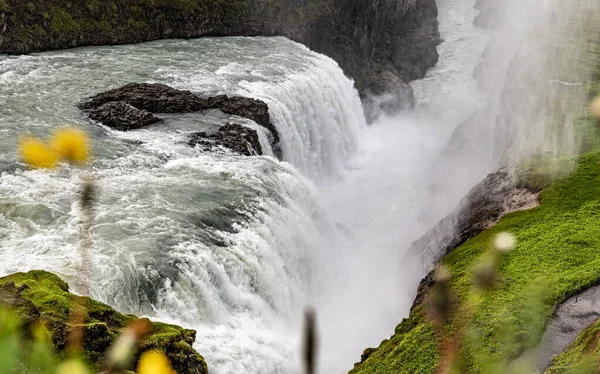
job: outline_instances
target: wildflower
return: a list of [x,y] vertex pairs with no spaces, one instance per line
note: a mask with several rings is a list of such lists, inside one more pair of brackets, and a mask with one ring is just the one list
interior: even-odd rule
[[516,239],[514,235],[507,232],[503,232],[496,235],[494,239],[494,245],[497,250],[501,252],[508,252],[513,249],[516,244]]
[[146,317],[135,321],[127,328],[112,347],[107,356],[108,361],[107,364],[111,373],[113,369],[124,369],[129,367],[134,356],[141,338],[147,334],[150,328],[150,322]]
[[145,351],[142,355],[138,364],[137,373],[140,374],[177,374],[172,368],[169,360],[164,353],[157,351]]
[[33,168],[39,169],[48,168],[53,168],[57,166],[59,155],[52,149],[43,142],[34,138],[22,138],[19,142],[19,152],[23,161]]
[[599,96],[595,98],[594,98],[591,103],[589,108],[590,112],[591,115],[596,118],[600,118],[600,96]]
[[444,322],[449,317],[455,302],[455,297],[450,288],[450,282],[451,274],[449,269],[442,265],[436,269],[434,276],[435,282],[431,291],[428,297],[428,307],[433,319],[439,322]]
[[87,368],[81,361],[77,360],[70,360],[63,363],[59,366],[57,370],[57,374],[87,374],[89,373]]
[[79,165],[83,165],[88,161],[89,155],[89,141],[86,135],[83,131],[73,128],[64,128],[56,131],[53,135],[50,143],[63,160],[72,164]]

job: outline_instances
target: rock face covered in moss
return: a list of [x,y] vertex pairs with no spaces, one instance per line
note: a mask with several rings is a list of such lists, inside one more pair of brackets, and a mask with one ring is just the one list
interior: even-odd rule
[[[85,358],[95,364],[100,365],[106,352],[124,328],[138,318],[134,316],[121,314],[106,305],[88,298],[69,293],[67,284],[54,274],[43,271],[32,271],[25,273],[18,273],[0,278],[0,307],[6,307],[16,312],[22,320],[26,333],[39,323],[43,324],[51,335],[51,339],[56,349],[61,355],[65,354],[68,334],[74,323],[70,316],[72,311],[77,309],[83,312],[83,347]],[[208,373],[207,366],[202,356],[192,348],[196,332],[172,325],[152,322],[149,335],[141,342],[140,353],[146,350],[155,349],[165,352],[177,373],[204,374]]]
[[[426,70],[437,62],[436,46],[440,42],[437,27],[437,9],[435,0],[227,0],[89,0],[85,1],[65,0],[0,0],[0,53],[23,53],[80,46],[133,43],[166,38],[191,38],[205,36],[286,36],[336,60],[348,75],[355,79],[358,89],[365,95],[367,89],[380,87],[387,82],[390,72],[406,82],[423,76]],[[406,86],[398,86],[391,89],[409,90]]]

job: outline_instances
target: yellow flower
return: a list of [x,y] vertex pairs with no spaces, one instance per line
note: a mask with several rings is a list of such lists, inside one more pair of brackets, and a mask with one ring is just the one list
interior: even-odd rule
[[77,360],[70,360],[61,364],[57,369],[57,374],[87,374],[89,373],[87,368],[81,361]]
[[19,143],[19,152],[23,161],[33,168],[52,168],[57,166],[59,156],[53,149],[49,148],[46,144],[39,140],[34,138],[22,138]]
[[81,165],[87,163],[89,156],[89,141],[87,135],[81,130],[73,128],[64,128],[56,131],[53,135],[50,142],[52,148],[56,150],[62,159],[72,164],[77,164]]
[[164,353],[157,351],[145,351],[142,355],[139,361],[137,371],[138,374],[177,374],[172,368],[169,360]]
[[590,112],[591,115],[595,118],[600,118],[600,96],[599,96],[595,98],[594,98],[591,103],[589,108]]

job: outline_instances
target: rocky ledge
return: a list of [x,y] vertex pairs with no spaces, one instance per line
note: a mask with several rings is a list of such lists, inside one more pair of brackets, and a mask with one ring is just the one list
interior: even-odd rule
[[470,239],[496,224],[503,216],[512,212],[533,208],[539,205],[538,188],[518,183],[512,168],[504,167],[489,175],[472,189],[460,203],[457,208],[411,245],[405,257],[407,262],[418,258],[420,264],[427,264],[429,272],[420,283],[415,300],[411,309],[414,309],[423,302],[426,295],[433,285],[434,281],[432,268],[451,252]]
[[263,155],[257,131],[237,123],[229,123],[224,126],[220,127],[218,131],[214,134],[208,134],[205,132],[194,133],[190,135],[188,143],[191,146],[200,146],[209,150],[215,147],[225,147],[239,154],[247,156],[256,155]]
[[[263,101],[246,97],[221,95],[205,98],[185,90],[178,90],[163,84],[131,83],[121,87],[93,96],[81,104],[80,108],[93,120],[120,131],[132,130],[147,126],[162,120],[153,113],[185,113],[196,112],[211,109],[218,109],[225,113],[249,119],[269,130],[271,145],[276,155],[281,158],[278,132],[270,120],[268,105]],[[189,144],[193,146],[198,145],[220,145],[244,155],[262,155],[262,151],[256,130],[251,129],[240,124],[227,124],[219,129],[216,134],[195,133],[190,136]]]
[[[54,346],[61,357],[66,354],[69,332],[75,327],[83,329],[83,358],[96,365],[100,370],[107,351],[124,329],[139,318],[132,315],[121,314],[110,307],[87,297],[70,294],[68,285],[56,275],[43,271],[31,271],[26,273],[18,273],[0,278],[0,307],[8,308],[19,316],[23,325],[25,337],[32,336],[33,329],[43,325],[47,330]],[[151,321],[150,332],[141,343],[139,351],[134,361],[134,365],[145,350],[160,350],[168,356],[174,369],[180,374],[208,374],[208,369],[203,357],[192,348],[197,332],[176,326]],[[83,322],[77,321],[71,318],[71,312],[75,309],[83,311]]]

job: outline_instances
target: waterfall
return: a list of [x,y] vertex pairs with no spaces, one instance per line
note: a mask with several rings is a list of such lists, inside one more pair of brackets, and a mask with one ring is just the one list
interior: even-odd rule
[[[205,356],[213,374],[295,372],[302,312],[309,303],[315,287],[314,272],[317,253],[330,247],[335,228],[320,199],[318,185],[339,180],[359,151],[359,136],[366,126],[358,95],[352,84],[334,61],[284,38],[209,38],[186,41],[162,41],[130,46],[84,48],[33,55],[0,57],[0,126],[5,135],[0,140],[7,168],[0,179],[0,274],[46,268],[71,282],[76,278],[79,266],[76,251],[79,224],[77,204],[73,203],[79,187],[78,171],[67,167],[54,171],[29,171],[15,165],[15,139],[25,131],[44,137],[56,127],[68,123],[83,127],[93,138],[94,161],[89,172],[98,181],[100,192],[94,227],[94,263],[92,296],[123,311],[179,324],[199,331],[195,348]],[[268,146],[264,157],[243,157],[226,152],[207,152],[187,146],[186,138],[191,132],[214,128],[231,120],[231,116],[214,111],[176,115],[164,114],[164,123],[124,133],[88,124],[75,107],[84,97],[133,81],[159,82],[205,95],[239,94],[267,101],[272,121],[279,133],[285,162],[276,161]],[[254,123],[242,119],[245,124],[258,130],[263,147],[266,133]]]

